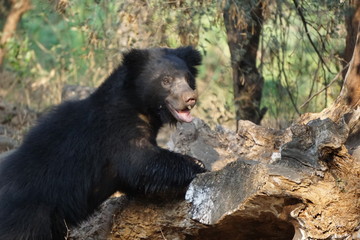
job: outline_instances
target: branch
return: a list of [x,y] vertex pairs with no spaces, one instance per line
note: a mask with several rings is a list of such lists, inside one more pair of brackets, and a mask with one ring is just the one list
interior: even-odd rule
[[310,43],[317,54],[319,58],[324,65],[328,71],[332,73],[328,66],[326,64],[320,53],[316,47],[315,44],[312,39],[309,33],[309,31],[307,27],[307,22],[305,18],[297,1],[298,0],[293,0],[293,2],[298,12],[304,26],[305,31],[308,39],[310,42]]
[[[278,53],[279,54],[275,56],[278,60],[278,68],[280,72],[280,75],[278,76],[281,76],[281,73],[284,77],[284,80],[286,84],[286,88],[285,88],[287,92],[291,102],[295,110],[298,115],[302,115],[301,114],[297,106],[296,107],[296,102],[289,88],[290,88],[290,85],[286,73],[284,64],[285,62],[284,55],[285,57],[284,48],[281,48],[282,54]],[[282,20],[280,17],[280,23],[282,26]]]
[[349,62],[334,78],[331,82],[322,89],[321,90],[314,94],[305,101],[300,107],[301,108],[305,107],[312,99],[321,93],[328,88],[341,76],[343,71],[349,66]]

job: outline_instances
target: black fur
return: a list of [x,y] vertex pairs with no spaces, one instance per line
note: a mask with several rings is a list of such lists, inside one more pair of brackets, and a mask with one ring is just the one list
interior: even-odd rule
[[189,85],[195,88],[196,65],[200,65],[201,59],[199,52],[190,47],[174,49],[161,49],[133,50],[124,55],[123,64],[87,99],[63,103],[41,119],[37,125],[31,130],[18,150],[0,163],[0,240],[53,240],[64,239],[66,232],[66,226],[73,226],[85,219],[105,200],[117,190],[129,195],[153,197],[166,195],[173,196],[182,196],[191,180],[205,169],[190,157],[159,148],[156,143],[156,136],[160,127],[167,122],[174,123],[175,119],[165,107],[164,99],[173,92],[165,91],[161,86],[161,76],[165,73],[189,74]]

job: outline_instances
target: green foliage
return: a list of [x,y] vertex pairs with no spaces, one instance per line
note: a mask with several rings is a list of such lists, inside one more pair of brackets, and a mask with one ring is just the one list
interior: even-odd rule
[[[7,98],[23,101],[35,108],[41,109],[59,102],[63,84],[74,84],[97,86],[120,62],[121,52],[134,47],[148,47],[161,46],[176,47],[189,44],[197,46],[204,53],[204,64],[200,67],[199,86],[200,101],[196,110],[198,116],[205,119],[212,125],[221,124],[231,128],[235,128],[230,56],[222,16],[223,4],[215,0],[197,1],[140,1],[136,0],[122,1],[111,0],[97,1],[78,0],[70,1],[63,14],[54,11],[55,7],[42,0],[32,0],[33,9],[23,16],[17,36],[7,44],[8,51],[4,69],[17,74],[16,87],[8,91]],[[265,80],[262,105],[269,108],[263,123],[270,126],[279,127],[285,126],[300,113],[311,111],[319,111],[328,105],[336,97],[340,85],[334,84],[304,107],[299,108],[307,99],[328,84],[340,69],[340,54],[343,50],[345,32],[342,20],[346,10],[345,5],[341,2],[328,0],[318,1],[307,0],[301,1],[301,9],[308,23],[309,33],[325,62],[321,62],[305,33],[303,24],[291,1],[280,1],[267,7],[260,48],[258,54],[258,66]]]
[[19,76],[23,76],[29,73],[31,69],[32,62],[35,58],[33,50],[29,48],[29,39],[25,37],[26,38],[21,41],[16,41],[16,39],[10,39],[6,46],[7,54],[7,63],[8,63],[7,67],[11,68],[11,69],[19,74]]
[[[321,3],[313,1],[301,1],[301,11],[303,12],[309,32],[311,38],[324,61],[323,63],[308,39],[305,31],[304,24],[291,1],[278,1],[277,7],[263,27],[263,37],[261,43],[261,62],[260,67],[265,80],[265,85],[263,89],[263,98],[262,105],[269,108],[268,114],[265,117],[264,122],[273,122],[273,125],[283,127],[287,126],[291,120],[297,117],[299,113],[312,112],[317,112],[328,106],[336,97],[340,89],[339,84],[334,84],[320,94],[309,103],[303,107],[301,107],[306,101],[310,97],[328,85],[335,76],[341,69],[341,54],[345,45],[345,38],[344,23],[339,21],[340,16],[343,20],[344,9],[338,8],[334,8],[336,1],[320,1]],[[326,5],[330,2],[333,5]]]

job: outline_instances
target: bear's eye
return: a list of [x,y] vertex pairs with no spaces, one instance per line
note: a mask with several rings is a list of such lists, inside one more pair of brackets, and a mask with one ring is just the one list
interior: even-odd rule
[[169,76],[165,76],[164,78],[163,76],[162,83],[165,87],[166,86],[170,85],[170,84],[172,80],[173,79]]

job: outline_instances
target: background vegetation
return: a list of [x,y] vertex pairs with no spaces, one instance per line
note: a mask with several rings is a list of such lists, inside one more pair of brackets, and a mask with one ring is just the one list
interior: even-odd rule
[[[198,82],[200,101],[194,114],[204,119],[211,125],[221,124],[234,130],[235,124],[231,59],[223,17],[223,9],[227,1],[208,0],[204,1],[178,0],[165,1],[157,0],[130,0],[126,1],[108,0],[62,0],[50,2],[43,0],[31,0],[31,8],[22,16],[15,35],[5,44],[6,54],[0,75],[0,97],[9,102],[20,103],[40,111],[61,101],[61,91],[65,83],[97,87],[120,62],[122,52],[134,47],[177,47],[183,45],[195,45],[205,55]],[[346,34],[345,17],[349,9],[349,2],[345,1],[323,0],[319,1],[305,0],[299,2],[300,6],[296,7],[296,1],[282,1],[262,1],[264,18],[257,58],[257,68],[264,78],[263,97],[260,105],[269,108],[262,121],[263,125],[280,128],[285,127],[300,113],[319,111],[330,104],[338,94],[341,84],[341,77],[332,81],[342,68],[342,52],[344,51]],[[11,5],[9,0],[1,0],[0,17],[0,30],[4,25]],[[307,100],[330,83],[332,84],[306,104]],[[306,32],[299,10],[306,20],[307,28]],[[248,14],[245,8],[239,10],[236,14]],[[243,7],[238,0],[238,8]]]

